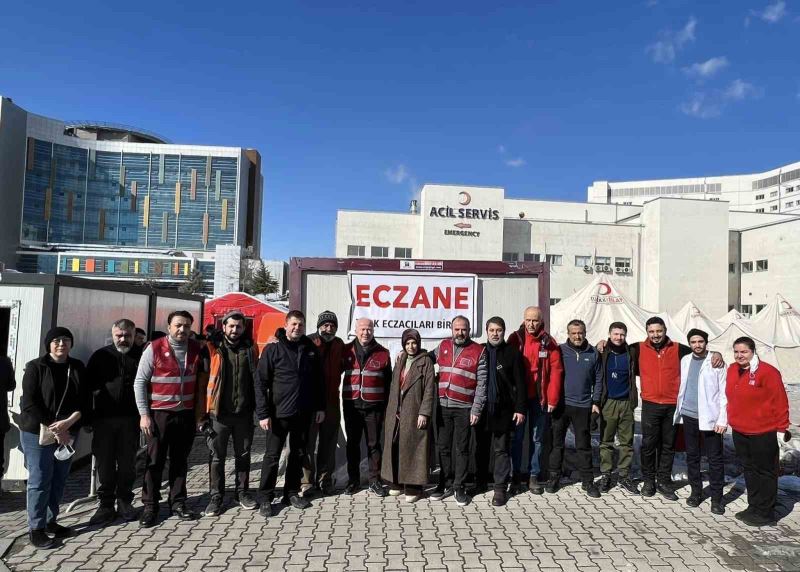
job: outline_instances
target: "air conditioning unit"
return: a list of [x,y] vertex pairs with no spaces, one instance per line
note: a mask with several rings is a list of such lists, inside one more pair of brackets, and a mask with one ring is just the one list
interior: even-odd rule
[[625,267],[615,267],[615,272],[618,274],[625,274],[627,270],[627,268]]
[[583,270],[585,271],[583,272],[591,273],[593,269],[592,270],[592,266],[588,265],[584,265]]
[[595,269],[596,272],[603,272],[604,267],[605,266],[597,264],[599,265],[595,265],[594,269]]
[[608,265],[604,265],[603,267],[603,271],[607,273],[611,272],[611,267]]

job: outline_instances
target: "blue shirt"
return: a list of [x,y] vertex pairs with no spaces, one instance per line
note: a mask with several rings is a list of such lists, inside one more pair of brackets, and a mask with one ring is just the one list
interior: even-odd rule
[[626,399],[629,395],[629,381],[630,373],[628,352],[624,351],[619,354],[613,352],[613,350],[609,352],[606,364],[607,396],[612,399]]

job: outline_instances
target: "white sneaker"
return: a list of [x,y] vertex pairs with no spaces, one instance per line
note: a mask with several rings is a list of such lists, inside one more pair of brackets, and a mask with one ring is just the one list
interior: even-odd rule
[[390,497],[391,496],[399,496],[402,494],[402,490],[400,489],[398,489],[390,488],[388,493]]
[[408,503],[413,503],[418,501],[421,497],[421,495],[405,495],[404,500]]

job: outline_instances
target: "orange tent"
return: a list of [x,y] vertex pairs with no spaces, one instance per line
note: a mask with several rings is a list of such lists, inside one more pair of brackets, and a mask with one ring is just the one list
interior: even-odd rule
[[269,303],[242,292],[232,292],[205,302],[204,317],[204,329],[208,324],[220,329],[222,319],[227,313],[233,310],[240,310],[246,319],[246,330],[256,342],[261,350],[275,330],[284,324],[287,311]]

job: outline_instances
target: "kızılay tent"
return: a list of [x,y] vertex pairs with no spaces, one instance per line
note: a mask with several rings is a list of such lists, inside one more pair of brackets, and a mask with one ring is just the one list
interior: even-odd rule
[[712,319],[691,301],[689,301],[673,316],[673,320],[678,328],[685,332],[695,328],[705,331],[709,334],[709,338],[713,338],[721,334],[726,327],[717,321]]

